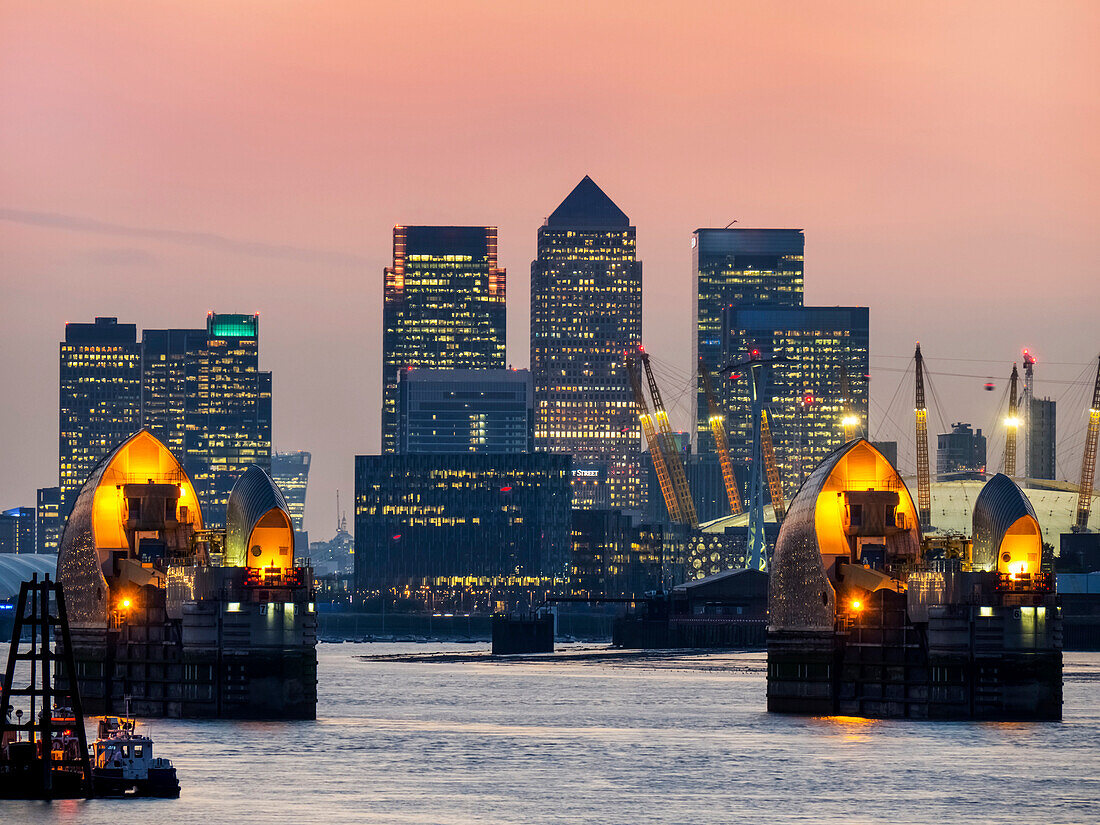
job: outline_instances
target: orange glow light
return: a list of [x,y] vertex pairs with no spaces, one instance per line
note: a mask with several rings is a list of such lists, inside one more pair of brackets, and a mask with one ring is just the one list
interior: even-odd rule
[[861,600],[852,600],[851,605],[851,609],[856,612],[859,612],[863,606]]
[[120,608],[124,610],[129,610],[132,604],[130,598],[125,598],[120,601]]

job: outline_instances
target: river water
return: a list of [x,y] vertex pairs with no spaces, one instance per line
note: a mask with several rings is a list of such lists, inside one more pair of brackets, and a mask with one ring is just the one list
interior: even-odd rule
[[1100,823],[1100,654],[1066,654],[1064,722],[1058,723],[960,723],[782,717],[765,713],[764,654],[606,655],[578,645],[568,656],[538,661],[496,661],[475,654],[487,645],[344,644],[319,646],[320,701],[317,721],[280,723],[150,720],[141,724],[153,735],[158,754],[173,759],[183,788],[180,800],[0,802],[0,822],[141,823],[151,825],[239,823],[516,823]]

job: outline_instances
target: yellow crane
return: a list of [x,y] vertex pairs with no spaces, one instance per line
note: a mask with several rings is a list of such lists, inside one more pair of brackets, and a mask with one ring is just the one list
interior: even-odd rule
[[915,353],[915,374],[916,378],[915,397],[917,469],[918,503],[919,519],[922,530],[928,530],[931,524],[931,510],[929,464],[927,428],[927,410],[925,400],[923,359],[919,342],[917,342]]
[[650,365],[648,354],[643,349],[640,353],[653,403],[654,412],[665,453],[664,457],[671,479],[673,490],[679,505],[681,522],[691,527],[698,527],[698,520],[693,500],[687,482],[686,477],[664,405]]
[[1100,436],[1100,360],[1098,360],[1097,375],[1089,414],[1081,473],[1076,519],[1073,529],[1074,532],[1086,532],[1090,514],[1098,443]]
[[722,415],[713,393],[710,374],[702,357],[699,362],[699,370],[708,407],[708,420],[715,441],[716,451],[719,457],[725,487],[730,508],[731,515],[736,515],[742,512],[743,508],[742,502],[729,452],[728,439]]
[[1020,420],[1018,416],[1018,399],[1017,395],[1018,379],[1017,363],[1014,363],[1010,379],[1009,408],[1008,415],[1005,420],[1006,432],[1005,459],[1005,474],[1012,478],[1016,475],[1017,441],[1017,436],[1020,424]]
[[641,383],[637,358],[632,352],[626,352],[625,364],[631,385],[639,420],[647,443],[670,519],[674,522],[683,522],[683,517],[678,500],[674,491],[662,448],[653,425],[653,420],[650,414]]
[[855,437],[856,430],[860,424],[860,418],[852,412],[850,403],[847,365],[841,364],[840,389],[842,412],[841,422],[844,434],[845,444]]
[[761,442],[761,448],[767,480],[775,518],[777,523],[782,523],[785,516],[785,502],[781,479],[778,472],[773,443],[766,409],[762,410],[760,424]]

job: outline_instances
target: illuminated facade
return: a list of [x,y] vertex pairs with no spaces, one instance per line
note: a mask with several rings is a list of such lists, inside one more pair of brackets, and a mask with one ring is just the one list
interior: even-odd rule
[[186,418],[188,410],[188,377],[195,375],[198,356],[206,348],[206,329],[146,329],[142,336],[142,395],[141,414],[142,426],[149,430],[177,456],[186,455]]
[[57,563],[57,579],[64,587],[83,706],[95,714],[117,713],[123,708],[138,715],[162,717],[315,718],[316,701],[316,620],[311,569],[295,566],[295,538],[283,495],[264,470],[253,465],[238,478],[227,500],[224,555],[214,552],[223,545],[215,531],[206,530],[196,488],[180,460],[146,429],[122,441],[101,461],[80,488],[62,534]]
[[[692,364],[697,364],[701,356],[709,369],[716,372],[725,364],[721,337],[723,312],[730,306],[767,305],[801,307],[803,302],[804,235],[801,229],[780,229],[726,228],[722,229],[696,229],[692,239],[693,301],[697,327]],[[699,380],[696,399],[698,451],[703,453],[713,452],[714,445],[707,414],[707,405],[701,380]]]
[[271,373],[258,370],[258,315],[224,314],[209,313],[205,329],[145,330],[143,334],[141,408],[143,425],[182,459],[198,490],[205,509],[213,515],[210,527],[220,527],[228,495],[238,477],[253,463],[268,471],[271,466]]
[[272,477],[284,495],[296,531],[303,531],[304,517],[311,453],[303,451],[294,452],[275,452],[272,457]]
[[[746,358],[751,351],[758,350],[762,357],[783,359],[765,368],[762,393],[767,410],[779,468],[787,495],[793,494],[813,468],[844,441],[842,387],[846,373],[849,411],[860,420],[856,432],[868,430],[869,317],[867,307],[784,307],[754,305],[728,308],[723,314],[723,364]],[[723,372],[714,390],[728,414],[726,421],[732,459],[736,465],[751,462],[752,444],[751,386],[746,370]]]
[[506,365],[506,270],[497,266],[497,227],[441,226],[395,226],[393,232],[393,262],[384,272],[382,395],[382,452],[397,451],[397,413],[398,373],[405,367],[437,369],[503,369]]
[[635,525],[628,515],[619,510],[597,509],[574,509],[571,520],[571,548],[569,590],[574,597],[597,599],[602,598],[644,598],[647,592],[665,590],[684,582],[685,563],[690,531],[682,525],[648,524]]
[[533,415],[531,378],[529,370],[445,370],[404,369],[399,373],[397,413],[398,425],[397,453],[524,453],[533,451]]
[[68,514],[77,492],[99,460],[140,427],[141,387],[141,361],[136,324],[120,324],[114,317],[97,317],[94,323],[66,323],[65,340],[60,344],[59,397],[59,485],[61,492],[61,513]]
[[56,487],[38,488],[36,495],[36,520],[35,529],[36,553],[43,554],[56,554],[60,538],[61,528],[60,503],[60,488]]
[[534,387],[536,449],[574,456],[574,507],[640,510],[644,504],[640,444],[641,434],[623,361],[624,352],[640,346],[642,329],[642,264],[636,258],[636,231],[625,215],[587,175],[539,228],[537,257],[531,269],[531,368]]
[[387,588],[539,585],[547,586],[566,577],[568,562],[570,511],[570,456],[541,453],[510,454],[452,454],[355,456],[355,560],[357,588],[364,591]]

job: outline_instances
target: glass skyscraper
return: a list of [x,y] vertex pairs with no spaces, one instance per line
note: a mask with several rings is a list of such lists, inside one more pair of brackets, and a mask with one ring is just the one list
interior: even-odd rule
[[[803,302],[803,278],[804,234],[800,229],[702,228],[693,233],[692,248],[694,314],[697,322],[692,364],[697,365],[701,356],[709,370],[719,370],[723,349],[721,337],[722,314],[730,306],[755,305],[801,306]],[[713,438],[709,427],[707,406],[701,380],[697,380],[696,416],[699,453],[704,454],[714,450]]]
[[393,232],[393,261],[384,271],[382,394],[382,451],[388,453],[397,450],[397,427],[396,408],[399,370],[408,367],[442,369],[503,369],[506,365],[506,270],[497,266],[497,227],[443,226],[395,226]]
[[35,522],[35,552],[42,554],[57,554],[62,525],[60,513],[60,488],[56,487],[38,488],[36,495]]
[[66,516],[79,489],[99,460],[124,439],[140,428],[141,402],[141,359],[136,324],[119,324],[115,317],[97,317],[93,323],[66,323],[65,340],[60,343],[59,396],[59,485],[61,492],[61,514]]
[[[848,411],[859,419],[855,435],[867,435],[868,426],[869,313],[866,307],[784,307],[772,305],[729,306],[722,315],[722,364],[747,359],[754,349],[765,359],[780,359],[765,368],[762,395],[767,410],[778,465],[788,500],[803,480],[825,456],[844,442],[842,388],[846,378]],[[751,463],[752,443],[751,387],[748,369],[724,370],[716,381],[715,393],[728,414],[725,418],[734,465]]]
[[529,370],[439,370],[403,369],[399,375],[397,412],[398,422],[397,452],[404,454],[417,453],[525,453],[533,450],[533,416],[531,379]]
[[625,352],[640,346],[642,329],[642,264],[636,258],[636,232],[628,217],[587,175],[539,228],[537,254],[531,270],[531,367],[534,389],[536,450],[573,455],[573,504],[581,508],[641,509],[644,505],[640,451],[640,431],[623,359]]
[[271,464],[271,476],[283,493],[292,519],[294,529],[299,532],[303,531],[304,515],[311,457],[311,453],[303,450],[293,452],[277,452],[273,454]]
[[186,416],[188,408],[188,376],[196,371],[198,355],[206,348],[206,329],[146,329],[142,336],[142,425],[150,430],[181,462],[186,454]]
[[222,527],[229,495],[238,477],[254,463],[270,474],[271,466],[271,373],[258,370],[258,315],[224,314],[209,313],[205,339],[193,356],[187,379],[186,429],[184,463],[202,503],[204,518],[208,527]]

